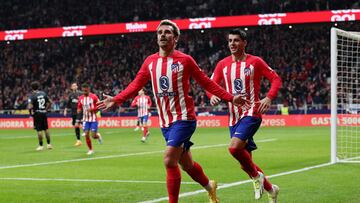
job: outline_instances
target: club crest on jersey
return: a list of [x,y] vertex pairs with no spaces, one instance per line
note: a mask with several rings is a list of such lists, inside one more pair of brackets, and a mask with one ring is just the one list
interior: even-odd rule
[[162,91],[166,91],[168,90],[170,85],[169,82],[169,78],[166,76],[162,76],[159,78],[159,82],[160,88]]
[[171,64],[171,68],[172,72],[179,72],[180,71],[180,67],[179,64]]
[[241,79],[238,78],[234,80],[234,89],[236,93],[240,93],[241,92],[243,88],[243,84]]
[[246,76],[250,76],[251,74],[251,69],[247,67],[247,68],[244,69],[244,75]]

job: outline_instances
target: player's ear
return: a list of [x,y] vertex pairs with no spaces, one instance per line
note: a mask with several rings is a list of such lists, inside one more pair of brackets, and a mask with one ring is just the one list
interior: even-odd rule
[[174,39],[177,45],[179,38],[179,36],[174,36]]

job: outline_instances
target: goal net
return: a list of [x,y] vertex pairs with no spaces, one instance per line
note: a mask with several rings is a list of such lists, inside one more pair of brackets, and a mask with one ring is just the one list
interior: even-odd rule
[[333,27],[331,30],[331,162],[356,162],[360,163],[360,90],[360,33],[341,30]]

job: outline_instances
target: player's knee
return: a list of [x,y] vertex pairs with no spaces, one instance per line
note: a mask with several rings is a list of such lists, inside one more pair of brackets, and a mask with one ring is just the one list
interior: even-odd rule
[[176,167],[177,165],[177,161],[172,158],[169,156],[165,155],[164,158],[164,163],[165,167]]

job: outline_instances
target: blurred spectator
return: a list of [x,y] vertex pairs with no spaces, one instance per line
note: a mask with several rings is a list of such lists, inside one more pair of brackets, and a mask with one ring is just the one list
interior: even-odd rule
[[[47,42],[41,40],[19,41],[8,43],[2,42],[0,50],[0,109],[21,109],[26,108],[27,95],[30,91],[29,84],[34,80],[39,80],[51,99],[56,102],[54,109],[63,109],[69,85],[75,81],[79,83],[87,82],[92,85],[93,91],[101,97],[102,93],[115,94],[124,89],[134,77],[146,56],[157,51],[154,33],[138,33],[129,35],[94,37],[86,37],[82,40],[76,38],[52,39]],[[293,30],[285,26],[253,27],[249,31],[248,53],[260,56],[266,60],[272,68],[276,70],[283,80],[283,86],[273,104],[288,104],[290,110],[313,104],[330,104],[330,87],[328,79],[330,75],[330,48],[329,37],[330,23],[320,25],[305,25],[293,26]],[[206,30],[202,33],[198,30],[183,31],[178,45],[179,49],[194,57],[203,70],[210,76],[218,60],[229,54],[225,37],[229,29],[222,30]],[[197,106],[209,106],[209,100],[204,94],[203,89],[193,84],[191,93]],[[355,30],[360,30],[358,23],[337,23],[341,26]],[[269,87],[269,82],[264,82],[261,87],[261,97],[264,97]],[[152,89],[149,82],[146,89]],[[128,100],[123,106],[129,106]]]

